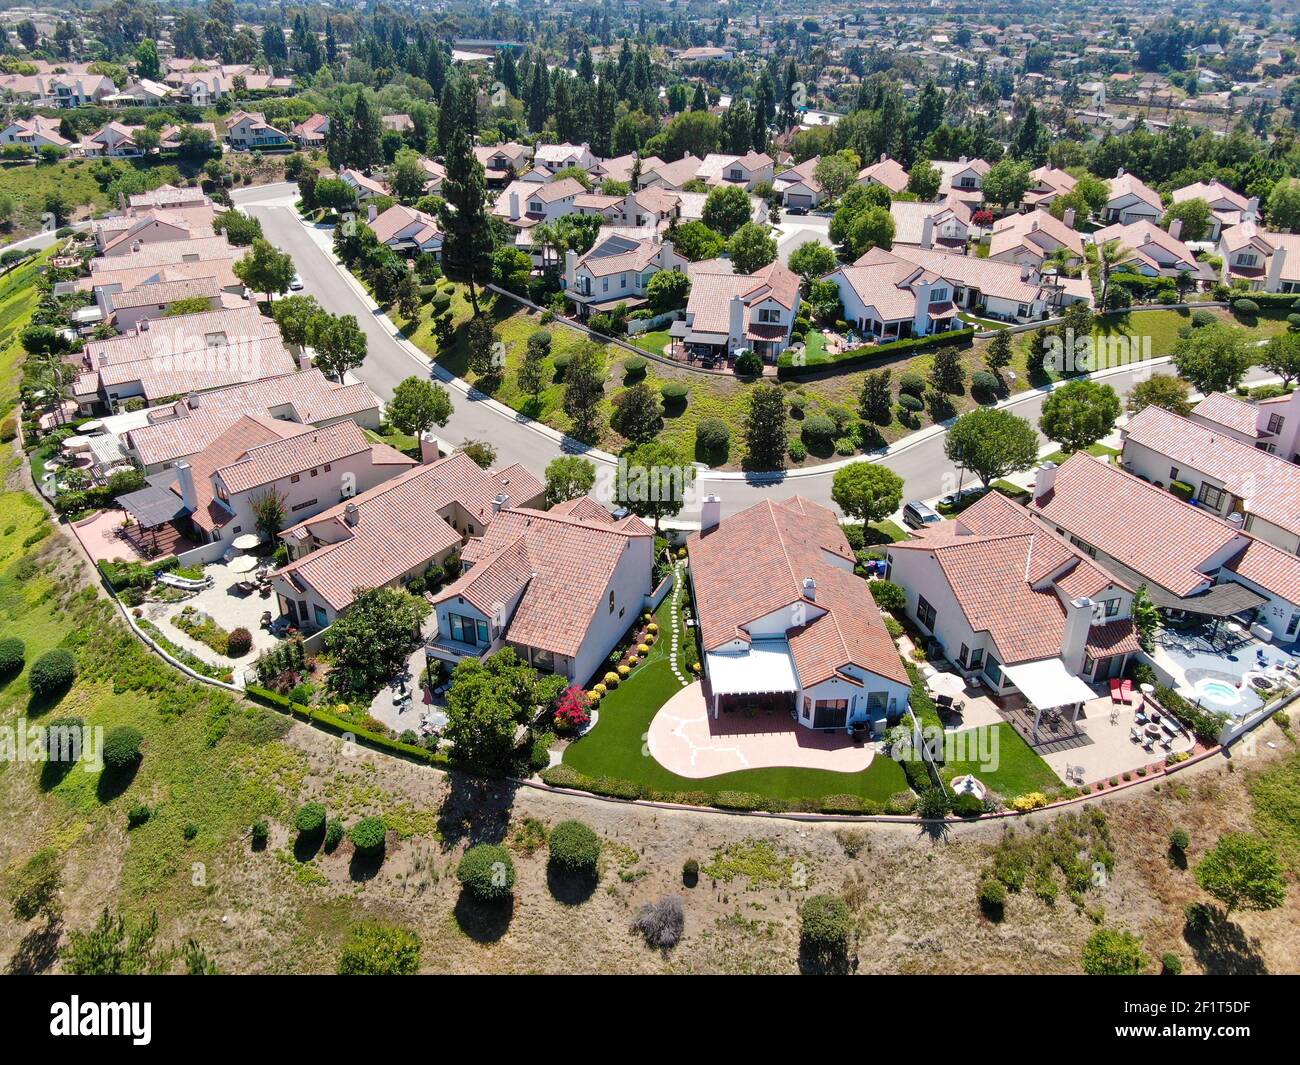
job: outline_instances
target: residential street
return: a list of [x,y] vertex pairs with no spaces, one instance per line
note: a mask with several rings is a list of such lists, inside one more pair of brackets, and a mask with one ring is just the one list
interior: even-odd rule
[[[293,209],[295,186],[283,184],[240,189],[232,195],[235,203],[260,220],[267,239],[292,255],[308,293],[334,314],[354,314],[369,338],[369,357],[354,374],[387,401],[398,382],[414,373],[428,373],[427,365],[404,346],[309,233]],[[453,417],[438,433],[453,444],[469,438],[489,440],[497,449],[499,464],[522,463],[540,476],[549,460],[562,453],[558,441],[490,403],[470,398],[452,387]],[[830,507],[834,466],[824,471],[748,479],[734,473],[705,473],[700,476],[697,497],[711,492],[721,497],[723,514],[737,512],[767,496],[782,498],[796,493]],[[961,478],[944,453],[944,435],[936,432],[898,450],[880,460],[906,480],[905,499],[930,499],[954,491]],[[782,223],[782,255],[813,236],[822,219],[809,216]],[[1039,393],[1028,393],[1007,405],[1014,413],[1036,423],[1045,397]],[[1105,380],[1123,395],[1151,371],[1142,366],[1107,376]],[[683,522],[698,521],[698,501],[684,508],[678,519]],[[1257,382],[1268,376],[1256,368],[1247,375],[1247,382]]]

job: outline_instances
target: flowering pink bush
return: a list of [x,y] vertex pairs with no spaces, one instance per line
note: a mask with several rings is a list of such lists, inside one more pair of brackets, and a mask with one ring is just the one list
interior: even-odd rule
[[585,726],[590,720],[587,697],[579,686],[571,686],[561,695],[555,714],[555,724],[557,729],[564,732],[575,731]]

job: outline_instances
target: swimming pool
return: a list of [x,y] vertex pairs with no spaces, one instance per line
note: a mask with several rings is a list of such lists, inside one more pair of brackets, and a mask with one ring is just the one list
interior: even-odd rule
[[1188,680],[1192,682],[1192,699],[1210,710],[1224,712],[1234,717],[1242,717],[1263,704],[1263,699],[1246,683],[1240,689],[1229,679],[1211,676],[1203,676],[1199,679],[1194,679],[1189,670]]

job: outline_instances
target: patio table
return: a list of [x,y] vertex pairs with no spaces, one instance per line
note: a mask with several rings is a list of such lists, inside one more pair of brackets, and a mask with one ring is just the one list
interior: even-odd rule
[[1147,725],[1144,730],[1147,735],[1154,739],[1159,737],[1162,731],[1161,727],[1157,724],[1152,723]]

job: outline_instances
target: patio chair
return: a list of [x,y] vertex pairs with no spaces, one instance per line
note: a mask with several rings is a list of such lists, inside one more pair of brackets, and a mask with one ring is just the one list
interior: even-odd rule
[[1128,679],[1123,679],[1120,684],[1120,693],[1122,701],[1127,705],[1131,705],[1133,701],[1133,694],[1134,690],[1132,681]]
[[1120,681],[1118,678],[1112,678],[1109,682],[1109,693],[1113,703],[1121,703],[1122,697]]
[[1142,745],[1144,750],[1151,752],[1154,746],[1154,741],[1152,737],[1146,736]]
[[1135,743],[1141,742],[1142,738],[1142,732],[1135,726],[1130,731],[1130,740]]

